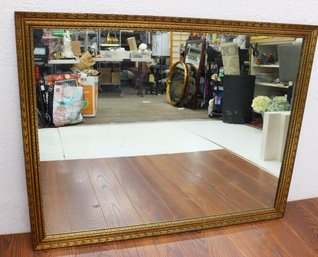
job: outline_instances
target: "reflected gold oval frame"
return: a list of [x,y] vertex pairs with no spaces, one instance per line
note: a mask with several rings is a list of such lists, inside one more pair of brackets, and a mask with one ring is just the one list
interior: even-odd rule
[[[284,213],[294,164],[310,76],[313,60],[317,36],[317,26],[254,22],[188,18],[120,15],[90,14],[54,13],[15,12],[15,18],[16,30],[17,58],[19,77],[20,97],[24,152],[32,239],[33,245],[36,250],[89,244],[144,237],[191,231],[276,218],[282,217]],[[283,162],[274,206],[269,208],[219,215],[215,215],[172,221],[92,231],[75,232],[67,234],[45,235],[44,231],[42,201],[40,192],[41,186],[39,171],[39,155],[36,112],[35,80],[32,45],[33,43],[32,30],[40,28],[94,29],[129,29],[155,31],[210,32],[228,34],[249,34],[270,36],[297,37],[303,38],[303,48],[297,86],[295,92]]]
[[[170,72],[168,76],[167,83],[166,94],[167,102],[174,106],[177,106],[182,100],[184,96],[185,92],[187,88],[188,80],[188,69],[186,65],[182,62],[176,62],[172,67]],[[177,99],[171,95],[172,93],[171,89],[173,84],[178,83],[174,80],[175,72],[177,72],[178,66],[179,65],[181,65],[183,69],[183,79],[179,94],[179,98]],[[173,90],[176,91],[176,89]]]

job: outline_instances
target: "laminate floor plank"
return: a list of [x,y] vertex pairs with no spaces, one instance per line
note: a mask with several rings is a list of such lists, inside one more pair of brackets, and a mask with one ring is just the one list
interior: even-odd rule
[[182,233],[178,234],[107,243],[88,246],[82,246],[42,251],[33,251],[31,245],[31,238],[30,233],[7,235],[0,235],[0,257],[73,257],[77,256],[84,257],[177,257],[224,257],[222,256],[245,257],[266,256],[273,257],[318,256],[317,241],[317,220],[315,217],[318,206],[318,198],[292,202],[287,203],[286,213],[284,218],[214,229]]
[[168,207],[174,214],[176,219],[182,219],[192,217],[197,217],[206,215],[206,212],[195,202],[186,194],[184,190],[176,185],[175,181],[167,178],[166,174],[163,173],[160,168],[152,162],[149,157],[140,156],[138,157],[131,157],[129,158],[131,161],[138,169],[148,171],[143,173],[144,177],[151,186],[155,189],[157,193],[165,202]]
[[142,220],[135,208],[116,177],[113,172],[111,167],[109,164],[107,159],[94,159],[90,160],[87,160],[85,164],[90,177],[99,203],[99,207],[102,211],[108,225],[107,227],[99,227],[103,229],[115,227],[119,227],[140,224],[142,223]]
[[[201,152],[145,156],[61,161],[47,162],[41,169],[43,173],[43,190],[46,207],[50,213],[45,216],[48,234],[101,229],[115,227],[173,220],[256,209],[273,206],[276,190],[268,191],[272,186],[273,176],[244,161],[226,150],[202,151]],[[257,173],[266,173],[259,175],[251,175],[253,167]],[[271,185],[266,187],[268,180]],[[236,163],[242,163],[243,168]]]
[[312,201],[297,201],[294,203],[301,205],[302,209],[303,208],[310,214],[318,219],[318,214],[317,216],[318,210],[318,199],[314,198],[310,200]]
[[[206,151],[201,153],[203,154],[202,158],[208,158],[211,156],[226,164],[229,169],[221,169],[220,171],[224,176],[233,181],[236,177],[242,181],[246,181],[246,185],[253,188],[250,190],[257,192],[263,192],[266,194],[276,194],[276,191],[278,182],[278,178],[252,163],[234,154],[227,150],[221,151],[218,150],[214,151]],[[232,171],[232,174],[228,173]]]
[[[199,205],[204,211],[206,215],[212,215],[224,213],[229,213],[238,211],[242,211],[242,207],[241,203],[233,202],[233,198],[242,197],[241,191],[240,191],[230,186],[228,188],[229,182],[224,180],[222,176],[214,176],[207,184],[205,179],[192,173],[183,163],[179,163],[175,161],[169,156],[150,156],[149,158],[158,169],[160,173],[168,181],[173,181],[178,187],[184,191],[191,200]],[[255,201],[252,208],[259,208],[263,206]],[[232,197],[233,192],[236,196]],[[248,208],[251,207],[250,203]]]
[[68,207],[66,204],[64,192],[65,190],[62,179],[61,180],[62,176],[60,174],[62,171],[62,167],[59,162],[40,162],[40,166],[41,174],[40,172],[42,187],[42,198],[44,218],[45,230],[45,234],[54,234],[63,233],[71,231],[71,222],[69,212],[67,212]]
[[278,181],[278,177],[275,176],[247,160],[227,150],[223,151],[211,152],[204,152],[210,155],[212,155],[221,160],[228,163],[231,166],[239,168],[241,173],[253,179],[257,184],[261,184],[263,189],[267,192],[272,192],[276,190]]
[[148,170],[140,170],[133,164],[129,158],[110,158],[105,161],[111,166],[114,173],[126,194],[137,211],[142,219],[143,223],[148,223],[166,221],[175,219],[174,213],[168,208],[164,201],[158,195],[155,188],[145,179],[143,175]]
[[274,221],[267,221],[258,223],[254,223],[251,225],[242,225],[240,228],[236,226],[224,228],[233,242],[235,243],[236,248],[244,250],[244,256],[260,256],[260,252],[264,256],[299,256],[314,257],[313,252],[309,249],[307,247],[301,238],[291,230],[289,228],[280,218]]
[[[172,155],[172,158],[176,159],[185,169],[187,169],[196,175],[202,177],[205,183],[211,183],[211,186],[228,186],[228,188],[235,188],[245,192],[249,196],[264,205],[260,207],[273,207],[276,194],[276,188],[268,188],[266,181],[258,181],[246,174],[244,169],[237,165],[237,159],[232,153],[233,159],[227,158],[226,160],[218,157],[220,154],[224,155],[225,150],[216,150],[212,151],[203,152],[179,154]],[[220,193],[223,197],[227,197],[226,191],[221,189]],[[253,165],[250,165],[255,168],[255,172],[267,173],[263,170],[259,171],[257,167]],[[272,178],[271,174],[265,174],[264,178],[266,175]]]
[[[244,190],[249,184],[248,178],[240,178],[240,180],[234,179],[232,173],[233,168],[226,163],[212,158],[213,159],[200,158],[201,152],[196,159],[196,155],[189,155],[185,154],[180,156],[174,155],[174,158],[176,158],[183,170],[188,170],[196,176],[200,177],[202,181],[202,184],[207,184],[216,191],[219,196],[223,198],[224,203],[231,204],[233,207],[232,211],[243,211],[268,207],[267,203],[269,202],[267,196],[262,193],[263,198],[255,197],[253,190]],[[225,171],[230,174],[223,175],[220,169]],[[273,201],[270,206],[273,206]],[[239,174],[239,172],[233,171]],[[244,184],[245,181],[247,185]]]
[[[235,244],[231,241],[224,229],[214,229],[209,231],[209,237],[204,236],[206,231],[197,231],[186,233],[182,233],[177,236],[176,235],[166,235],[168,236],[154,238],[155,244],[156,242],[156,247],[161,254],[160,256],[198,256],[203,257],[220,256],[229,256],[234,257],[239,256],[243,256],[242,253],[243,253],[241,249],[236,248]],[[176,241],[176,236],[178,239]]]
[[296,234],[298,234],[301,239],[316,253],[318,253],[318,198],[314,198],[316,199],[305,200],[292,202],[287,205],[286,212],[284,219],[290,228]]
[[61,162],[63,172],[62,172],[61,176],[63,180],[64,184],[67,209],[71,218],[71,232],[78,231],[94,230],[109,227],[105,219],[102,211],[100,207],[100,203],[92,184],[88,172],[86,162],[87,164],[87,160],[68,160]]
[[[143,240],[128,240],[124,242],[116,242],[117,255],[115,256],[120,256],[124,257],[128,256],[132,257],[137,256],[143,257],[142,256],[153,257],[160,256],[162,257],[156,247],[154,240],[155,239],[150,237],[148,238],[143,238]],[[123,254],[121,253],[126,252]]]
[[34,252],[32,251],[31,238],[30,233],[25,233],[27,234],[16,234],[4,235],[0,235],[0,256],[3,257],[15,257],[17,256],[22,257],[26,257],[33,256]]
[[266,172],[261,168],[255,165],[249,161],[227,150],[217,150],[215,151],[211,151],[203,152],[217,157],[234,165],[237,167],[240,167],[241,171],[243,172],[258,182],[264,182],[264,187],[268,187],[271,192],[272,189],[276,189],[277,185],[278,179],[277,177],[267,172]]
[[[232,206],[229,202],[226,202],[224,198],[219,195],[215,188],[208,185],[201,177],[193,175],[194,174],[190,172],[184,167],[177,162],[172,159],[171,156],[163,155],[157,156],[150,156],[148,157],[152,162],[158,169],[157,173],[168,181],[173,181],[177,187],[179,187],[186,194],[189,199],[198,204],[205,213],[205,215],[212,215],[216,214],[233,212],[238,210]],[[192,216],[187,218],[193,218]]]

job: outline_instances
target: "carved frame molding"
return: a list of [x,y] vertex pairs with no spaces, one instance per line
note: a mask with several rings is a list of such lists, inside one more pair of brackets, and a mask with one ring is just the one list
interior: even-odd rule
[[[98,243],[183,232],[258,221],[282,217],[285,209],[299,137],[316,44],[317,26],[288,24],[222,20],[190,18],[97,14],[53,13],[15,12],[17,59],[19,75],[20,100],[26,179],[29,203],[29,210],[33,247],[38,250]],[[41,193],[41,186],[39,168],[39,156],[36,111],[35,112],[36,101],[34,83],[35,79],[32,47],[33,43],[32,30],[39,28],[97,29],[101,28],[126,29],[157,31],[210,32],[228,34],[249,34],[290,37],[302,37],[304,41],[298,83],[295,93],[287,140],[278,188],[274,207],[237,213],[199,217],[188,219],[124,227],[55,235],[45,235]]]

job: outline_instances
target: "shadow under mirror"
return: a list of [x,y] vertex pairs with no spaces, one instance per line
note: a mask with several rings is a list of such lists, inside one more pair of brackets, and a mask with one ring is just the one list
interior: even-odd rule
[[37,102],[40,169],[45,230],[46,235],[103,229],[178,220],[213,215],[246,211],[273,207],[281,168],[294,90],[296,86],[302,46],[302,38],[278,37],[255,35],[234,35],[214,33],[163,32],[120,30],[94,30],[34,29],[33,33]]

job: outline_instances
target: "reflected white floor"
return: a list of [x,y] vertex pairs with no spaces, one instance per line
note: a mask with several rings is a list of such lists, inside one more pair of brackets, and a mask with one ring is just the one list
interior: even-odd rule
[[279,177],[281,161],[264,161],[260,159],[260,155],[262,131],[249,126],[236,124],[229,124],[214,120],[189,120],[187,121],[174,121],[147,123],[113,124],[72,126],[56,128],[39,129],[40,155],[40,161],[98,158],[147,155],[177,153],[213,150],[225,148],[237,154]]

